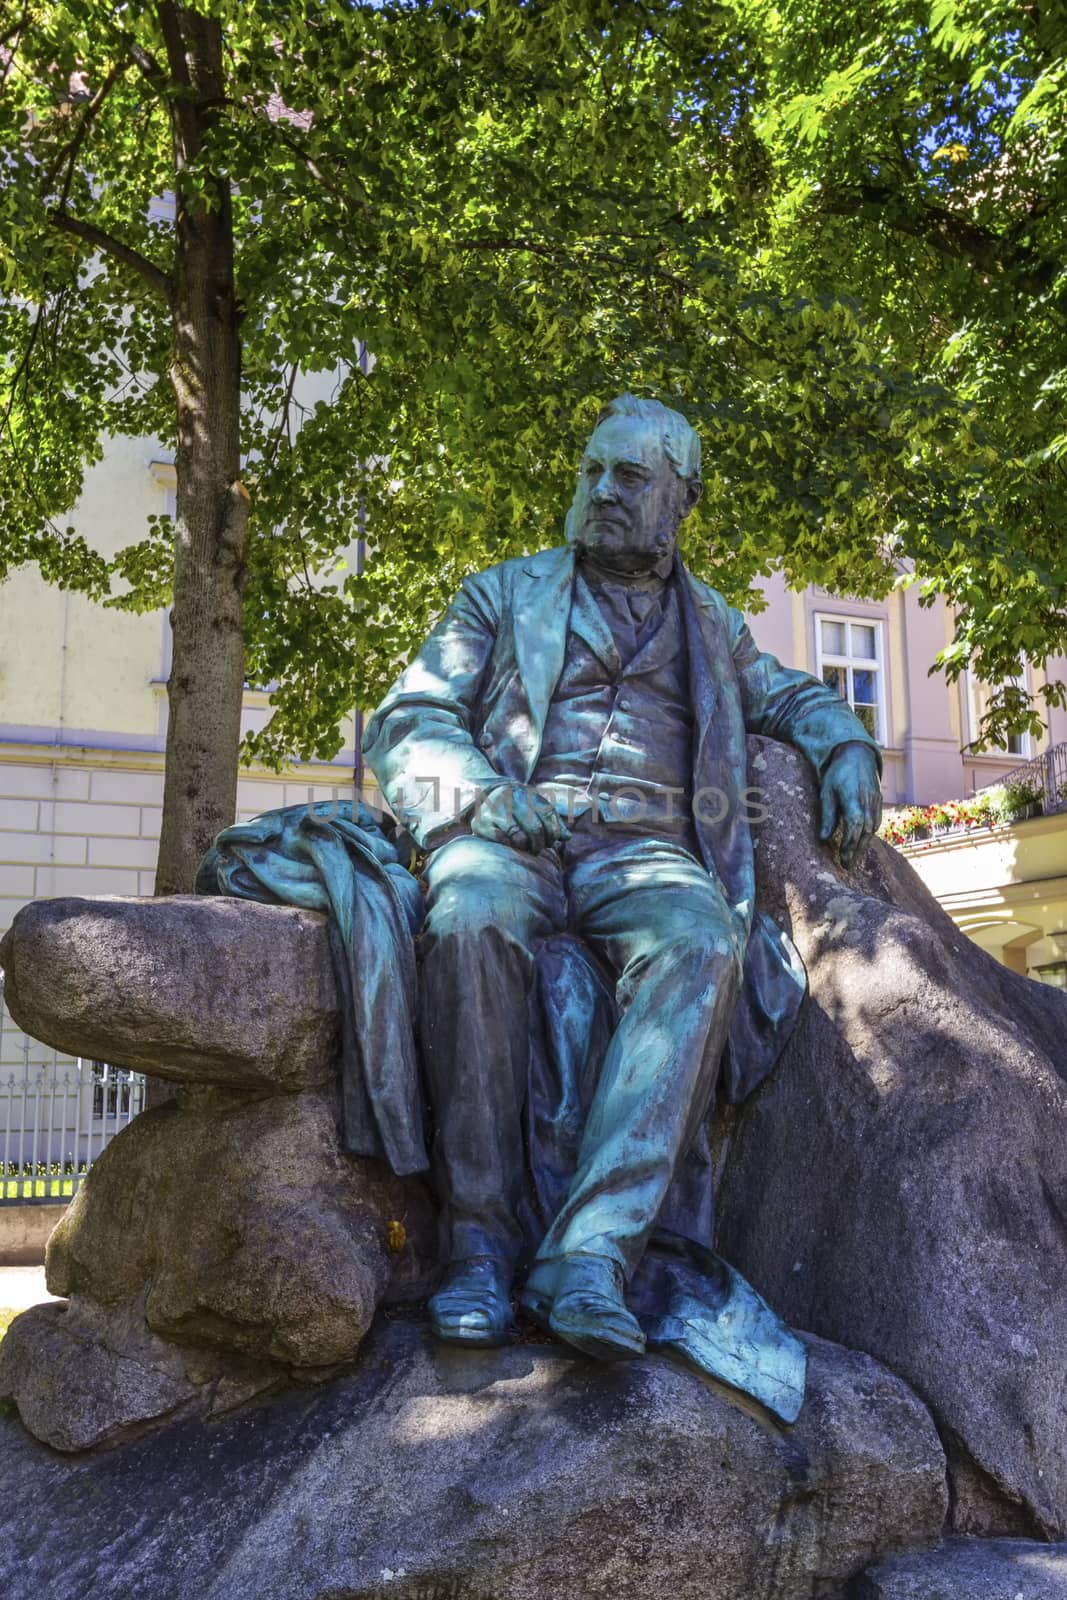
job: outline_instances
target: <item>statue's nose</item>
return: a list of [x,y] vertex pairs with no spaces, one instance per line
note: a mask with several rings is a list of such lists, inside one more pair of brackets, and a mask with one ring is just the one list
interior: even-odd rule
[[606,471],[598,481],[593,491],[592,497],[595,503],[605,503],[614,501],[618,499],[618,492],[616,482],[610,471]]

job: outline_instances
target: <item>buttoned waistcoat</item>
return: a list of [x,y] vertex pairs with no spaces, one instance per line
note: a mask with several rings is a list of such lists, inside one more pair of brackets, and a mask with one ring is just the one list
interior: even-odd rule
[[575,580],[563,666],[547,711],[533,783],[541,790],[560,794],[570,816],[589,806],[582,796],[597,794],[609,827],[695,846],[690,818],[693,720],[681,609],[675,583],[668,584],[659,603],[659,617],[624,661],[609,624],[590,590],[580,578]]

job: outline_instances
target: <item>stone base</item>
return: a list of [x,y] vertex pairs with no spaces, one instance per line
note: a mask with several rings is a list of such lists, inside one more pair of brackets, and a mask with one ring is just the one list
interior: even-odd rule
[[[165,1339],[301,1369],[330,1368],[352,1360],[382,1298],[391,1292],[419,1299],[433,1279],[422,1267],[432,1256],[436,1224],[424,1183],[395,1178],[383,1164],[349,1158],[340,1149],[334,1108],[322,1093],[256,1097],[210,1088],[181,1090],[177,1100],[141,1114],[114,1139],[96,1163],[47,1245],[47,1281],[51,1292],[110,1308],[140,1297],[149,1329]],[[390,1241],[392,1219],[401,1226],[395,1248]]]
[[0,1266],[38,1266],[44,1263],[47,1240],[67,1209],[67,1201],[59,1204],[33,1203],[0,1206]]
[[938,1539],[946,1510],[945,1461],[929,1413],[899,1380],[868,1358],[812,1339],[809,1397],[798,1424],[783,1429],[765,1412],[660,1356],[606,1367],[538,1342],[487,1352],[449,1350],[412,1321],[378,1321],[351,1374],[319,1389],[290,1391],[212,1423],[186,1416],[104,1452],[64,1459],[35,1443],[12,1418],[0,1420],[0,1582],[10,1596],[82,1600],[89,1582],[110,1600],[429,1600],[710,1600],[844,1600],[847,1584],[880,1555]]
[[864,1577],[856,1589],[856,1600],[1067,1600],[1067,1545],[1044,1545],[1022,1540],[955,1540],[936,1551],[908,1556],[883,1563]]
[[284,1368],[224,1352],[178,1346],[157,1336],[146,1326],[143,1297],[110,1308],[89,1300],[55,1301],[31,1308],[13,1322],[0,1347],[0,1397],[13,1399],[23,1423],[38,1439],[60,1451],[75,1452],[107,1444],[173,1415],[193,1411],[212,1417],[286,1381]]

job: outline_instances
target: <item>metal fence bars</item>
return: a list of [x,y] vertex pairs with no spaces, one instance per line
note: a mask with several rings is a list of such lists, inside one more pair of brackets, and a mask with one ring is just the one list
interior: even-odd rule
[[1067,809],[1067,743],[1060,743],[986,784],[985,788],[1024,784],[1035,791],[1043,813],[1047,815]]
[[18,1029],[3,1006],[0,974],[0,1204],[62,1203],[72,1198],[85,1175],[110,1140],[144,1107],[144,1076],[97,1060],[68,1057],[47,1048]]

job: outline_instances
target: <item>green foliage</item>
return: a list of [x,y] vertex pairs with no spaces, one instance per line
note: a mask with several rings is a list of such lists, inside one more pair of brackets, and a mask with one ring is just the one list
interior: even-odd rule
[[[877,596],[903,580],[948,594],[961,618],[946,664],[994,681],[1064,645],[1064,344],[1062,322],[1063,53],[1008,1],[899,0],[815,9],[794,0],[649,0],[640,7],[585,0],[450,5],[433,0],[204,6],[224,24],[227,96],[209,145],[181,181],[193,193],[222,171],[233,189],[246,396],[245,481],[252,497],[246,597],[247,677],[276,684],[274,720],[247,750],[266,761],[336,752],[339,720],[354,702],[371,705],[465,571],[559,540],[578,452],[599,403],[625,388],[679,403],[704,436],[706,496],[685,530],[688,562],[737,601],[779,563],[791,582]],[[172,533],[164,518],[109,568],[64,526],[103,433],[150,434],[173,444],[169,278],[174,268],[173,220],[157,198],[175,190],[167,108],[182,89],[162,73],[161,6],[116,8],[95,0],[39,5],[0,0],[0,146],[0,571],[36,559],[48,577],[129,608],[155,608],[169,595]],[[332,403],[300,415],[288,403],[294,368],[337,373]],[[338,566],[363,518],[372,550],[362,574]]]
[[[1020,6],[1010,0],[872,0],[870,4],[810,7],[799,0],[738,0],[738,13],[751,28],[763,23],[768,41],[766,78],[756,120],[772,168],[763,260],[790,288],[853,294],[869,310],[872,341],[895,350],[917,379],[951,391],[982,449],[970,456],[963,517],[949,501],[927,529],[905,530],[899,550],[922,596],[943,592],[956,607],[956,636],[942,658],[952,677],[970,664],[980,679],[996,685],[1015,674],[1022,654],[1041,665],[1067,645],[1067,337],[1064,248],[1067,237],[1067,12],[1059,5]],[[1036,708],[1009,685],[994,698],[983,728],[986,744],[1041,727]],[[1063,685],[1052,684],[1047,699],[1063,705]]]
[[[0,1162],[0,1201],[56,1199],[70,1199],[75,1191],[75,1165],[72,1159],[61,1162],[42,1162],[32,1163],[10,1162],[6,1166]],[[77,1173],[84,1177],[88,1167],[84,1161],[78,1164]]]
[[996,786],[989,791],[991,811],[996,820],[1000,822],[1010,822],[1036,805],[1042,799],[1042,791],[1038,786],[1025,780],[1012,780]]

